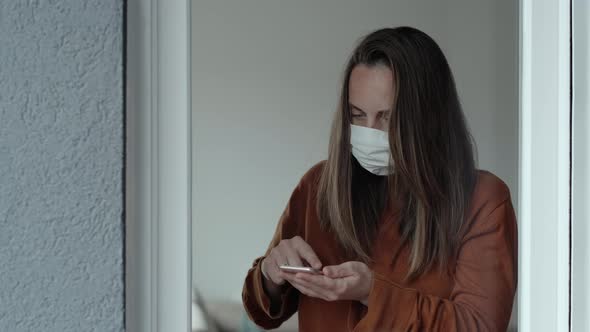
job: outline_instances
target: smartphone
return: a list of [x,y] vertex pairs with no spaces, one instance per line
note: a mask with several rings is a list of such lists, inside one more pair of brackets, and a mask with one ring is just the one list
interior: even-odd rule
[[298,273],[303,272],[301,273],[319,274],[323,274],[321,270],[315,269],[311,267],[295,266],[282,265],[278,267],[282,270],[282,271],[292,273]]

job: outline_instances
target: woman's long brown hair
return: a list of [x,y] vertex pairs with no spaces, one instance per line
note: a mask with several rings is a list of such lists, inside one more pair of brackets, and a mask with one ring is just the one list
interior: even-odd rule
[[[427,271],[437,262],[442,271],[458,250],[460,232],[476,180],[474,145],[460,104],[453,77],[445,56],[434,40],[419,30],[408,27],[379,29],[363,38],[353,52],[345,69],[339,106],[332,124],[328,157],[319,182],[317,208],[322,225],[335,233],[340,243],[350,256],[368,263],[371,259],[371,245],[375,238],[379,222],[388,203],[394,202],[399,208],[399,224],[402,243],[410,245],[410,264],[407,278],[412,279]],[[389,125],[389,141],[394,164],[394,173],[386,177],[380,177],[365,171],[351,154],[350,135],[351,113],[349,106],[349,80],[353,68],[360,64],[371,66],[385,65],[393,71],[395,82],[395,99]]]

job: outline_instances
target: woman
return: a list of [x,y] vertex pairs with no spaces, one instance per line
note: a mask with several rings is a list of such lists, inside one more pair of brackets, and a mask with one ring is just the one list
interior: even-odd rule
[[[510,317],[517,281],[517,227],[508,187],[492,173],[475,169],[473,145],[461,107],[451,71],[441,50],[431,38],[421,31],[407,27],[379,29],[365,37],[355,49],[346,67],[340,102],[332,127],[328,159],[311,168],[296,187],[280,220],[266,255],[256,260],[246,276],[243,292],[243,301],[250,318],[263,328],[275,328],[298,310],[300,331],[505,331]],[[322,274],[288,273],[278,268],[282,265],[309,266],[321,270]]]

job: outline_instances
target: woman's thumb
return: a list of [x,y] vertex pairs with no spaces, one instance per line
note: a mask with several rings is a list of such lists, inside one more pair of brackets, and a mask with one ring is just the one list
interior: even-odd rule
[[323,272],[327,277],[336,278],[340,277],[341,273],[341,272],[338,266],[326,266],[328,267],[324,267]]

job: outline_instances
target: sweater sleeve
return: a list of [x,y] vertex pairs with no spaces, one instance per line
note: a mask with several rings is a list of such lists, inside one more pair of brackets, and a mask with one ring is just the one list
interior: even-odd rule
[[243,303],[246,311],[251,320],[259,326],[266,329],[270,329],[277,328],[298,310],[299,292],[287,282],[282,286],[280,300],[272,304],[270,298],[265,291],[263,285],[263,275],[261,269],[261,262],[282,239],[289,239],[298,235],[303,237],[304,231],[305,218],[307,206],[311,201],[308,196],[307,189],[306,176],[304,176],[292,193],[292,194],[280,218],[273,237],[266,251],[265,255],[256,259],[248,272],[243,286],[242,297]]
[[454,279],[454,287],[448,299],[425,294],[415,289],[406,288],[379,275],[374,276],[373,285],[369,295],[367,313],[353,331],[506,331],[510,318],[517,282],[517,231],[515,214],[509,198],[501,203],[487,216],[475,221],[463,238],[457,258]]

